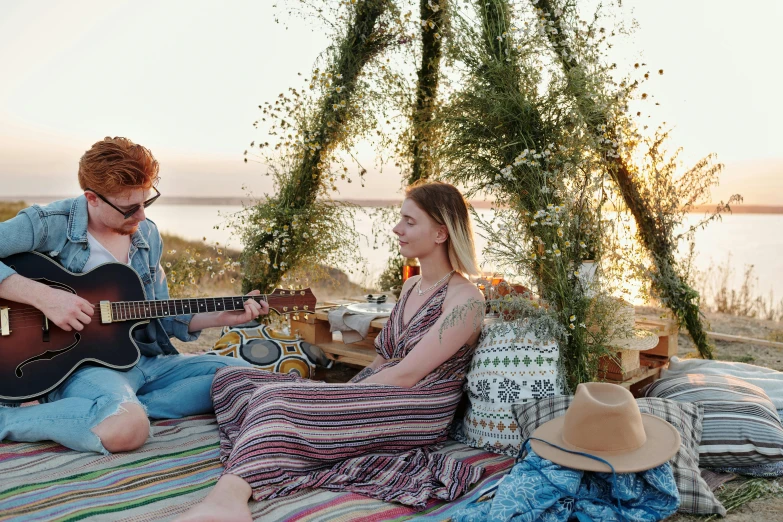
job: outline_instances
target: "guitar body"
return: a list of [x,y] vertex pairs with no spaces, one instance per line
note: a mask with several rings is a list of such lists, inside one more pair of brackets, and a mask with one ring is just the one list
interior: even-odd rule
[[[43,314],[31,306],[0,299],[0,309],[7,307],[10,314],[9,333],[0,337],[0,400],[30,400],[48,393],[61,383],[82,364],[95,363],[114,369],[129,369],[139,361],[140,353],[132,336],[133,329],[139,325],[148,323],[149,319],[102,324],[100,312],[97,308],[90,323],[80,332],[75,330],[67,332],[44,318]],[[103,301],[145,301],[145,296],[142,283],[138,275],[131,267],[118,263],[103,264],[84,274],[73,274],[46,256],[36,253],[23,253],[7,257],[1,261],[16,270],[18,274],[55,288],[74,293],[92,303]]]

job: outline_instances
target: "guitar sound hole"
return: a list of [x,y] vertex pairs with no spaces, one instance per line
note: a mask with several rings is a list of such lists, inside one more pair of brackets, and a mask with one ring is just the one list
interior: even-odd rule
[[19,364],[15,370],[15,374],[17,378],[22,378],[23,374],[23,367],[36,361],[43,360],[50,360],[72,349],[80,342],[81,334],[75,332],[74,336],[75,342],[64,348],[57,350],[48,350],[43,353],[28,359]]

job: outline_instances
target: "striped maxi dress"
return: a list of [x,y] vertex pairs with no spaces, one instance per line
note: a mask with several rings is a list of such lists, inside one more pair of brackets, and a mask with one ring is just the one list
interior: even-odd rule
[[362,384],[361,380],[395,365],[415,348],[418,342],[440,317],[448,282],[432,294],[406,325],[403,320],[403,310],[412,289],[398,302],[375,342],[376,351],[388,361],[374,371],[366,367],[349,383],[325,383],[248,368],[228,367],[217,372],[211,389],[220,433],[220,457],[227,473],[240,476],[252,486],[254,500],[271,499],[291,494],[305,488],[321,488],[337,491],[350,491],[389,502],[397,502],[422,510],[430,497],[450,501],[460,496],[481,477],[483,469],[434,452],[436,445],[446,441],[449,427],[461,398],[463,382],[475,347],[463,346],[448,360],[411,388],[377,384]]

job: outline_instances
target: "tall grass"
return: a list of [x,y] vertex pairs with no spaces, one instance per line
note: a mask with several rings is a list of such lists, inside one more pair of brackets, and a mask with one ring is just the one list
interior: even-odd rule
[[709,268],[703,271],[698,271],[694,277],[695,285],[701,296],[701,307],[708,311],[728,314],[736,316],[778,321],[783,320],[783,299],[776,299],[772,290],[765,295],[759,284],[759,279],[755,272],[755,265],[744,265],[738,289],[735,282],[735,269],[730,254],[725,262],[716,264],[712,261]]
[[21,201],[16,202],[0,202],[0,222],[10,219],[16,215],[19,211],[28,206],[28,205]]

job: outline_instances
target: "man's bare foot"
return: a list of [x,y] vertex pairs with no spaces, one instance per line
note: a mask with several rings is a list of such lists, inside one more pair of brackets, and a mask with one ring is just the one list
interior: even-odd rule
[[248,483],[238,476],[226,474],[222,476],[215,487],[202,502],[198,504],[176,519],[175,522],[252,522],[252,516],[247,503],[252,491]]

